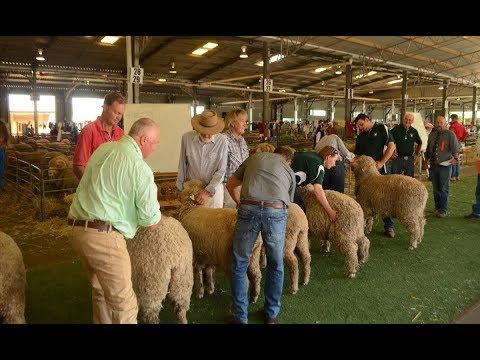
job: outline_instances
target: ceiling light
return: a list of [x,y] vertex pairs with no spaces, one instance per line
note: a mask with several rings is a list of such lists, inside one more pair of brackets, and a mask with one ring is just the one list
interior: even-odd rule
[[456,98],[457,101],[460,101],[460,98]]
[[210,50],[203,48],[199,48],[197,49],[193,51],[192,50],[192,55],[195,55],[200,56],[204,54]]
[[340,75],[342,74],[342,71],[339,69],[335,71],[335,74]]
[[287,91],[284,89],[280,89],[277,91],[284,93]]
[[320,67],[314,70],[315,73],[319,73],[324,71],[327,70],[327,69],[323,67]]
[[161,82],[166,82],[166,79],[162,78],[159,78],[158,81]]
[[[270,64],[278,61],[284,58],[285,56],[282,54],[277,54],[270,57],[269,62]],[[256,62],[255,65],[259,66],[263,66],[263,59],[262,61]]]
[[36,60],[41,61],[45,61],[45,57],[43,55],[43,49],[38,49],[38,55],[36,56]]
[[366,76],[371,76],[375,74],[377,74],[377,72],[375,71],[372,71],[368,72]]
[[246,52],[246,46],[241,46],[241,54],[238,56],[241,58],[248,58],[248,54]]
[[375,92],[371,90],[370,92],[369,90],[369,94],[373,94]]
[[203,48],[210,50],[218,46],[218,44],[217,43],[210,42],[206,43],[204,46],[203,44]]
[[399,79],[392,80],[386,83],[389,85],[390,85],[401,82],[404,80],[400,78],[401,79]]
[[119,37],[117,36],[104,36],[100,41],[101,43],[108,44],[113,44],[118,41]]
[[443,90],[444,88],[445,87],[441,86],[437,88],[440,90]]
[[171,67],[169,71],[169,73],[174,74],[178,73],[177,72],[175,68],[175,63],[173,60],[171,63]]

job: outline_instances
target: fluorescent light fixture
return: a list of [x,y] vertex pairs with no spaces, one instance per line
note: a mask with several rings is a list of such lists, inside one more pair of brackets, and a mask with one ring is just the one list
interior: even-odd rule
[[158,81],[161,82],[166,82],[166,79],[162,78],[159,78]]
[[396,80],[392,80],[386,83],[388,84],[389,85],[390,85],[401,82],[404,80],[402,79],[394,79]]
[[324,71],[327,70],[327,69],[323,67],[320,67],[314,70],[315,73],[319,73]]
[[368,72],[366,76],[371,76],[375,74],[377,74],[377,72],[375,71],[372,71]]
[[369,94],[373,94],[375,92],[371,90],[370,92],[369,90]]
[[441,86],[437,88],[440,90],[443,90],[444,88],[445,87]]
[[171,63],[171,67],[169,71],[169,73],[174,74],[178,73],[177,72],[175,68],[175,63],[173,60]]
[[218,44],[217,43],[210,42],[206,43],[204,46],[203,44],[203,48],[210,50],[218,46]]
[[[278,61],[284,58],[285,56],[282,54],[277,54],[270,57],[269,62],[270,64]],[[258,62],[254,64],[258,66],[263,66],[263,60]]]
[[335,74],[340,75],[342,74],[342,71],[341,70],[337,70],[336,69]]
[[118,41],[119,37],[117,36],[104,36],[100,41],[101,43],[108,44],[113,44]]
[[360,74],[356,76],[355,75],[355,79],[360,79],[364,77],[371,76],[375,74],[377,74],[377,72],[375,71],[371,71],[366,74]]
[[36,60],[41,61],[45,61],[45,57],[43,55],[43,49],[38,49],[38,55],[36,56]]
[[278,91],[283,93],[287,91],[284,89],[279,89]]
[[203,48],[199,48],[195,50],[192,53],[192,55],[195,55],[200,56],[204,54],[210,50]]

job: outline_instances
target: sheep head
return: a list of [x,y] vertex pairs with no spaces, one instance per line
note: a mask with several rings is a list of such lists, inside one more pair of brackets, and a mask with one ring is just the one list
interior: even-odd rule
[[356,178],[362,176],[376,174],[378,175],[379,173],[377,169],[375,160],[369,156],[361,155],[363,156],[356,157],[351,161],[349,165],[354,173]]
[[186,201],[192,200],[191,196],[196,192],[200,190],[205,188],[206,185],[204,181],[197,179],[191,179],[193,180],[186,181],[183,185],[183,189],[180,194],[180,201],[183,203],[188,202]]
[[68,159],[63,155],[54,158],[49,161],[49,165],[48,174],[49,179],[58,179],[63,173],[66,169],[68,165]]

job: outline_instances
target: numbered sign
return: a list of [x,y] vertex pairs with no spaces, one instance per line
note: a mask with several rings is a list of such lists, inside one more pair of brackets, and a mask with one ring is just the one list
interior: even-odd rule
[[130,70],[130,74],[129,79],[130,77],[130,82],[134,84],[143,84],[144,70],[143,68],[139,67],[131,67]]
[[264,79],[264,91],[267,92],[271,92],[273,89],[273,79]]

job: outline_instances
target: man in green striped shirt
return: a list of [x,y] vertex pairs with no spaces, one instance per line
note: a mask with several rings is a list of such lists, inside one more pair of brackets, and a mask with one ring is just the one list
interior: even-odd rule
[[132,288],[130,259],[126,246],[125,238],[130,239],[134,237],[139,226],[156,228],[161,218],[153,172],[144,160],[155,150],[159,140],[159,129],[156,123],[148,118],[141,118],[134,123],[128,134],[119,141],[104,143],[94,151],[87,165],[69,212],[69,222],[72,226],[71,241],[72,246],[78,254],[92,285],[93,323],[136,323],[138,310],[136,296]]

